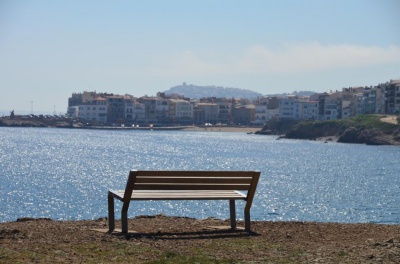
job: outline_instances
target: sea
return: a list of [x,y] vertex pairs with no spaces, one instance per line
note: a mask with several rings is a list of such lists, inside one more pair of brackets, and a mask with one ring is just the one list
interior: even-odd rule
[[[255,170],[262,172],[251,210],[251,219],[257,221],[303,221],[324,222],[400,224],[400,146],[374,146],[301,140],[279,139],[275,136],[228,132],[109,130],[44,128],[18,128],[0,127],[0,222],[15,221],[19,218],[27,217],[60,220],[81,220],[96,219],[107,216],[107,190],[124,189],[130,169],[141,170]],[[163,214],[170,216],[180,216],[200,219],[212,217],[222,219],[229,219],[229,203],[225,201],[144,201],[131,203],[128,217]],[[244,202],[237,201],[237,218],[243,219]],[[121,203],[116,200],[116,217],[119,218]]]

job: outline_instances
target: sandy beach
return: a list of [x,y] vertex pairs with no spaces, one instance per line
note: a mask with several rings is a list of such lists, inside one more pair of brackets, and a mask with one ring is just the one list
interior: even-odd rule
[[194,131],[213,132],[230,132],[249,133],[253,133],[262,129],[262,127],[252,127],[234,126],[190,126],[192,127],[187,127],[182,130],[189,131]]

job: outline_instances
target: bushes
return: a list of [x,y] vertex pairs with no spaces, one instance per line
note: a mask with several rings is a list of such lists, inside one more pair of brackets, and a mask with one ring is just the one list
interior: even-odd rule
[[336,136],[341,136],[344,132],[350,128],[354,128],[354,130],[360,133],[365,130],[376,130],[382,132],[386,134],[391,134],[395,131],[399,129],[399,125],[392,124],[380,121],[381,115],[362,115],[346,119],[323,121],[303,121],[295,123],[287,130],[286,135],[287,138],[302,139],[314,139],[319,137]]

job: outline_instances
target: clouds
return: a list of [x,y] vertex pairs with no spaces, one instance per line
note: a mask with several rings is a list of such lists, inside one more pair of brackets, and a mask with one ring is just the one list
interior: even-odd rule
[[170,55],[169,58],[162,57],[162,67],[160,67],[160,61],[154,63],[151,73],[155,75],[170,76],[196,76],[240,74],[241,75],[252,74],[284,74],[317,73],[323,71],[341,69],[351,69],[360,68],[368,66],[377,66],[389,64],[395,64],[399,68],[400,56],[400,46],[376,47],[378,46],[365,46],[350,44],[325,45],[318,42],[309,42],[311,43],[293,44],[286,44],[277,49],[273,49],[263,45],[254,45],[236,54],[227,53],[223,51],[219,53],[215,52],[206,53],[208,54],[192,51],[184,51]]

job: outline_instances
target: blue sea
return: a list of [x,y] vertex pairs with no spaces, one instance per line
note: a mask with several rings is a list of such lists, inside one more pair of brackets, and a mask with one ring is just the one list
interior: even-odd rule
[[[345,223],[377,223],[400,224],[400,147],[388,146],[372,146],[283,139],[278,140],[273,136],[250,135],[245,133],[171,131],[130,131],[36,128],[12,128],[0,127],[0,222],[14,221],[22,217],[45,217],[57,220],[72,220],[95,219],[107,216],[107,190],[112,189],[124,189],[130,169],[145,170],[261,170],[261,177],[251,211],[251,220],[336,222]],[[159,214],[200,218],[214,217],[224,219],[230,218],[228,201],[148,201],[131,203],[128,217]],[[237,202],[238,219],[243,219],[243,203]],[[120,211],[120,204],[117,200],[116,207]]]

